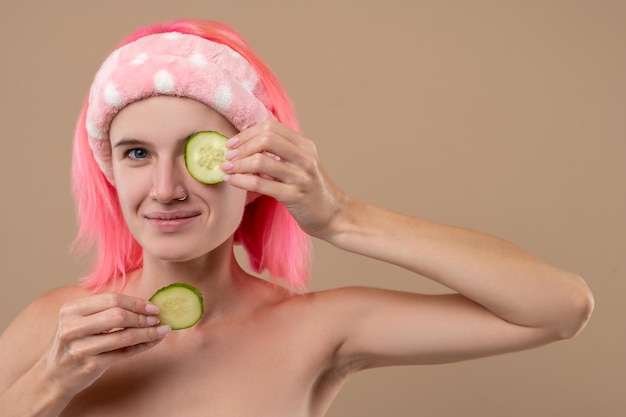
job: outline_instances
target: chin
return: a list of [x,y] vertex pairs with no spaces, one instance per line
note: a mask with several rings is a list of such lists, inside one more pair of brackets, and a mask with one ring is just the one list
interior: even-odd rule
[[212,244],[207,242],[194,242],[187,240],[184,242],[168,242],[158,245],[153,243],[143,246],[144,250],[144,258],[147,256],[162,262],[166,262],[179,263],[191,261],[207,255],[224,246],[229,241],[223,242],[213,242]]

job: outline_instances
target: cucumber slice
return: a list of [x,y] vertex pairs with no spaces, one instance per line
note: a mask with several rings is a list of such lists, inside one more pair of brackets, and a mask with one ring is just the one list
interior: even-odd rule
[[188,140],[185,147],[185,161],[186,167],[191,176],[198,181],[207,184],[215,184],[221,182],[225,173],[221,170],[220,165],[226,160],[225,156],[228,149],[225,144],[228,138],[217,132],[213,131],[204,131],[193,134]]
[[173,330],[185,329],[193,326],[199,321],[203,313],[203,297],[200,291],[193,286],[185,283],[175,283],[157,290],[149,300],[160,308],[159,318],[162,325],[170,325]]

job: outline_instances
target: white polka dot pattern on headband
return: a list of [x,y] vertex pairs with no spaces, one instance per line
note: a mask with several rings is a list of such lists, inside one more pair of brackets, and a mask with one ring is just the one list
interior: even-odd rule
[[217,111],[222,112],[226,112],[230,108],[232,100],[232,93],[229,87],[225,85],[221,85],[217,87],[217,88],[213,97],[213,102],[215,107]]
[[230,49],[229,48],[228,53],[229,55],[234,58],[239,59],[244,59],[237,51]]
[[199,53],[196,53],[191,56],[190,55],[189,61],[196,66],[200,67],[204,67],[208,65],[208,63],[209,63],[207,59],[204,55]]
[[87,121],[86,125],[86,129],[89,136],[96,139],[101,140],[105,138],[107,134],[97,127],[92,123]]
[[168,71],[162,70],[156,73],[154,77],[154,86],[157,92],[164,94],[169,94],[175,91],[175,83],[173,77]]
[[115,108],[122,106],[123,102],[123,97],[116,87],[116,86],[111,83],[106,85],[104,92],[104,98],[107,104]]
[[137,66],[142,64],[145,63],[148,59],[149,58],[148,54],[144,53],[141,53],[135,57],[130,63],[130,65]]
[[119,60],[120,50],[118,49],[113,52],[110,57],[111,61],[116,62]]
[[164,38],[168,40],[176,40],[184,36],[185,35],[179,32],[169,32],[163,34]]
[[243,80],[241,84],[248,92],[252,92],[255,86],[255,84],[253,81],[249,80]]

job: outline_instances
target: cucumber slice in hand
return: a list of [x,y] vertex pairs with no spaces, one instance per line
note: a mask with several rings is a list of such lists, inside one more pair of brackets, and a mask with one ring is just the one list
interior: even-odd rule
[[193,134],[188,140],[185,147],[185,161],[186,167],[191,176],[198,181],[207,184],[215,184],[222,181],[225,174],[219,166],[226,161],[225,156],[228,150],[226,146],[227,138],[218,132],[212,131],[203,131]]
[[160,308],[159,318],[162,325],[168,325],[174,330],[186,329],[196,324],[200,319],[203,313],[203,297],[200,291],[193,286],[185,283],[174,283],[158,290],[149,300]]

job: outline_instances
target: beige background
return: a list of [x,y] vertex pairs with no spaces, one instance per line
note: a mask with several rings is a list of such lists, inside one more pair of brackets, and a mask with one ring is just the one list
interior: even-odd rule
[[[237,28],[276,71],[292,95],[305,133],[317,141],[323,161],[339,185],[358,198],[429,219],[476,228],[515,241],[549,261],[585,276],[596,295],[596,311],[586,330],[578,338],[527,352],[451,365],[370,370],[354,377],[343,390],[328,416],[585,416],[616,417],[625,415],[626,333],[625,285],[626,225],[625,165],[626,151],[626,1],[357,1],[166,1],[156,0],[91,2],[2,0],[0,15],[2,161],[0,171],[3,297],[0,303],[0,330],[34,297],[53,287],[77,282],[85,263],[70,256],[67,250],[76,229],[69,182],[71,138],[76,117],[92,76],[102,59],[117,42],[137,26],[185,16],[220,19]],[[317,241],[313,289],[356,284],[420,291],[442,290],[400,269],[337,251]]]

